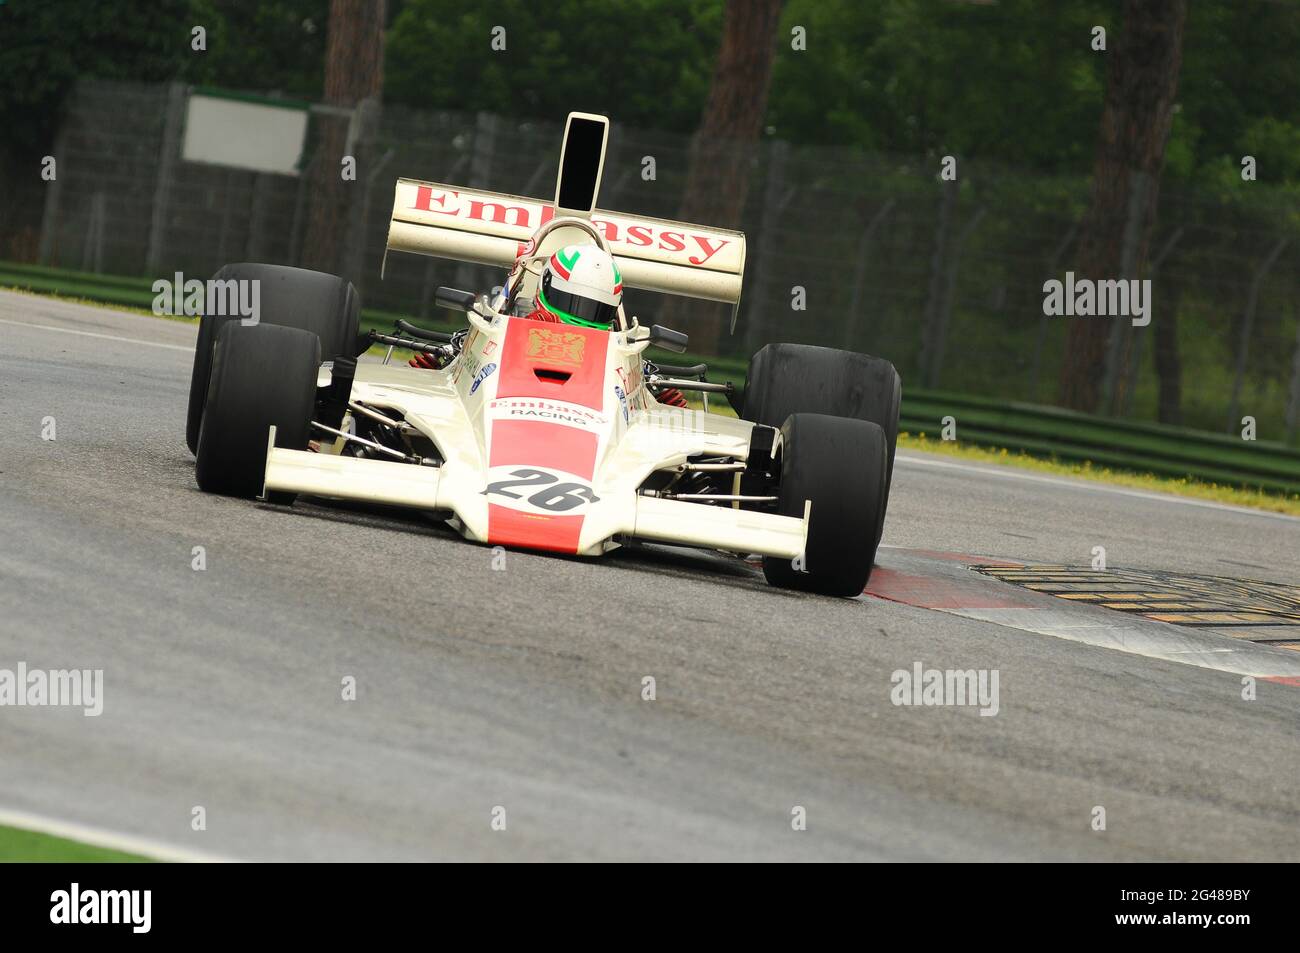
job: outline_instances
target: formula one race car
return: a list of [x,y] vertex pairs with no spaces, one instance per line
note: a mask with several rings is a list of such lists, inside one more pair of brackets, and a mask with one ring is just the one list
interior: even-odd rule
[[[412,508],[435,514],[474,542],[593,556],[630,541],[653,541],[763,557],[764,575],[773,585],[841,596],[861,594],[871,571],[888,502],[901,393],[900,378],[889,361],[803,344],[768,344],[752,358],[743,396],[729,384],[707,381],[706,366],[678,367],[644,361],[647,347],[685,351],[686,336],[626,315],[620,303],[601,321],[540,321],[524,315],[543,296],[562,250],[578,246],[613,262],[618,284],[738,304],[745,259],[742,233],[595,210],[609,126],[604,117],[573,113],[566,126],[554,203],[412,180],[398,179],[387,248],[509,268],[509,279],[493,296],[439,288],[437,302],[465,313],[467,328],[448,336],[400,320],[392,333],[358,333],[359,302],[352,284],[334,276],[268,264],[227,265],[216,279],[259,281],[262,319],[255,324],[216,314],[202,317],[194,362],[186,432],[200,488],[208,492],[289,503],[298,495]],[[655,397],[668,389],[702,394],[705,411],[660,403]],[[421,368],[389,363],[394,347],[412,350]],[[707,412],[710,393],[730,403],[738,417]],[[375,344],[387,345],[389,357],[357,359]]]

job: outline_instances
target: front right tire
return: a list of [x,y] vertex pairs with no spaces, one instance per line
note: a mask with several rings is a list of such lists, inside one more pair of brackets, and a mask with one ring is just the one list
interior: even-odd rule
[[802,519],[806,500],[812,502],[805,553],[797,560],[763,557],[764,574],[770,585],[834,596],[852,597],[862,593],[870,577],[885,515],[887,486],[888,446],[883,429],[873,422],[818,414],[792,414],[781,427],[781,471],[777,509],[784,515]]

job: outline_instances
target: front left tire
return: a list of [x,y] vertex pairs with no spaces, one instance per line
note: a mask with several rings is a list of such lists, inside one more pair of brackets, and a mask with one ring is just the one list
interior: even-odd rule
[[[269,428],[276,426],[276,447],[306,450],[316,395],[317,374],[321,363],[321,346],[317,335],[300,329],[261,324],[248,327],[232,321],[222,328],[215,341],[209,385],[197,445],[196,478],[201,491],[244,498],[256,497],[263,492]],[[274,502],[292,502],[293,494],[274,495]]]

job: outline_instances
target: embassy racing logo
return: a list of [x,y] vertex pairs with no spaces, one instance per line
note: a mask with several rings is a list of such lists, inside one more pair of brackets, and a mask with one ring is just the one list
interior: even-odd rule
[[609,422],[606,416],[573,404],[532,398],[499,398],[490,402],[488,409],[493,419],[511,419],[534,420],[558,423],[580,428],[603,427]]
[[[502,201],[506,196],[470,192],[402,181],[398,184],[406,199],[398,204],[414,211],[455,219],[491,223],[534,231],[554,218],[555,210],[551,205],[519,200]],[[591,219],[592,225],[601,229],[607,242],[634,248],[651,249],[684,258],[692,266],[708,265],[717,255],[719,260],[709,265],[714,269],[725,260],[728,267],[737,267],[740,253],[733,239],[710,233],[661,228],[652,220],[605,214]],[[520,243],[519,252],[524,254],[525,244]]]

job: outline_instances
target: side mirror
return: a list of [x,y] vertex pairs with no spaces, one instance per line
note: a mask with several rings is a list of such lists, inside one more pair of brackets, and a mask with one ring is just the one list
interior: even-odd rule
[[649,337],[652,345],[677,353],[686,352],[689,339],[687,334],[659,325],[652,325]]
[[467,311],[473,307],[477,297],[474,293],[444,286],[440,286],[436,290],[434,298],[437,305],[441,307],[459,311]]

